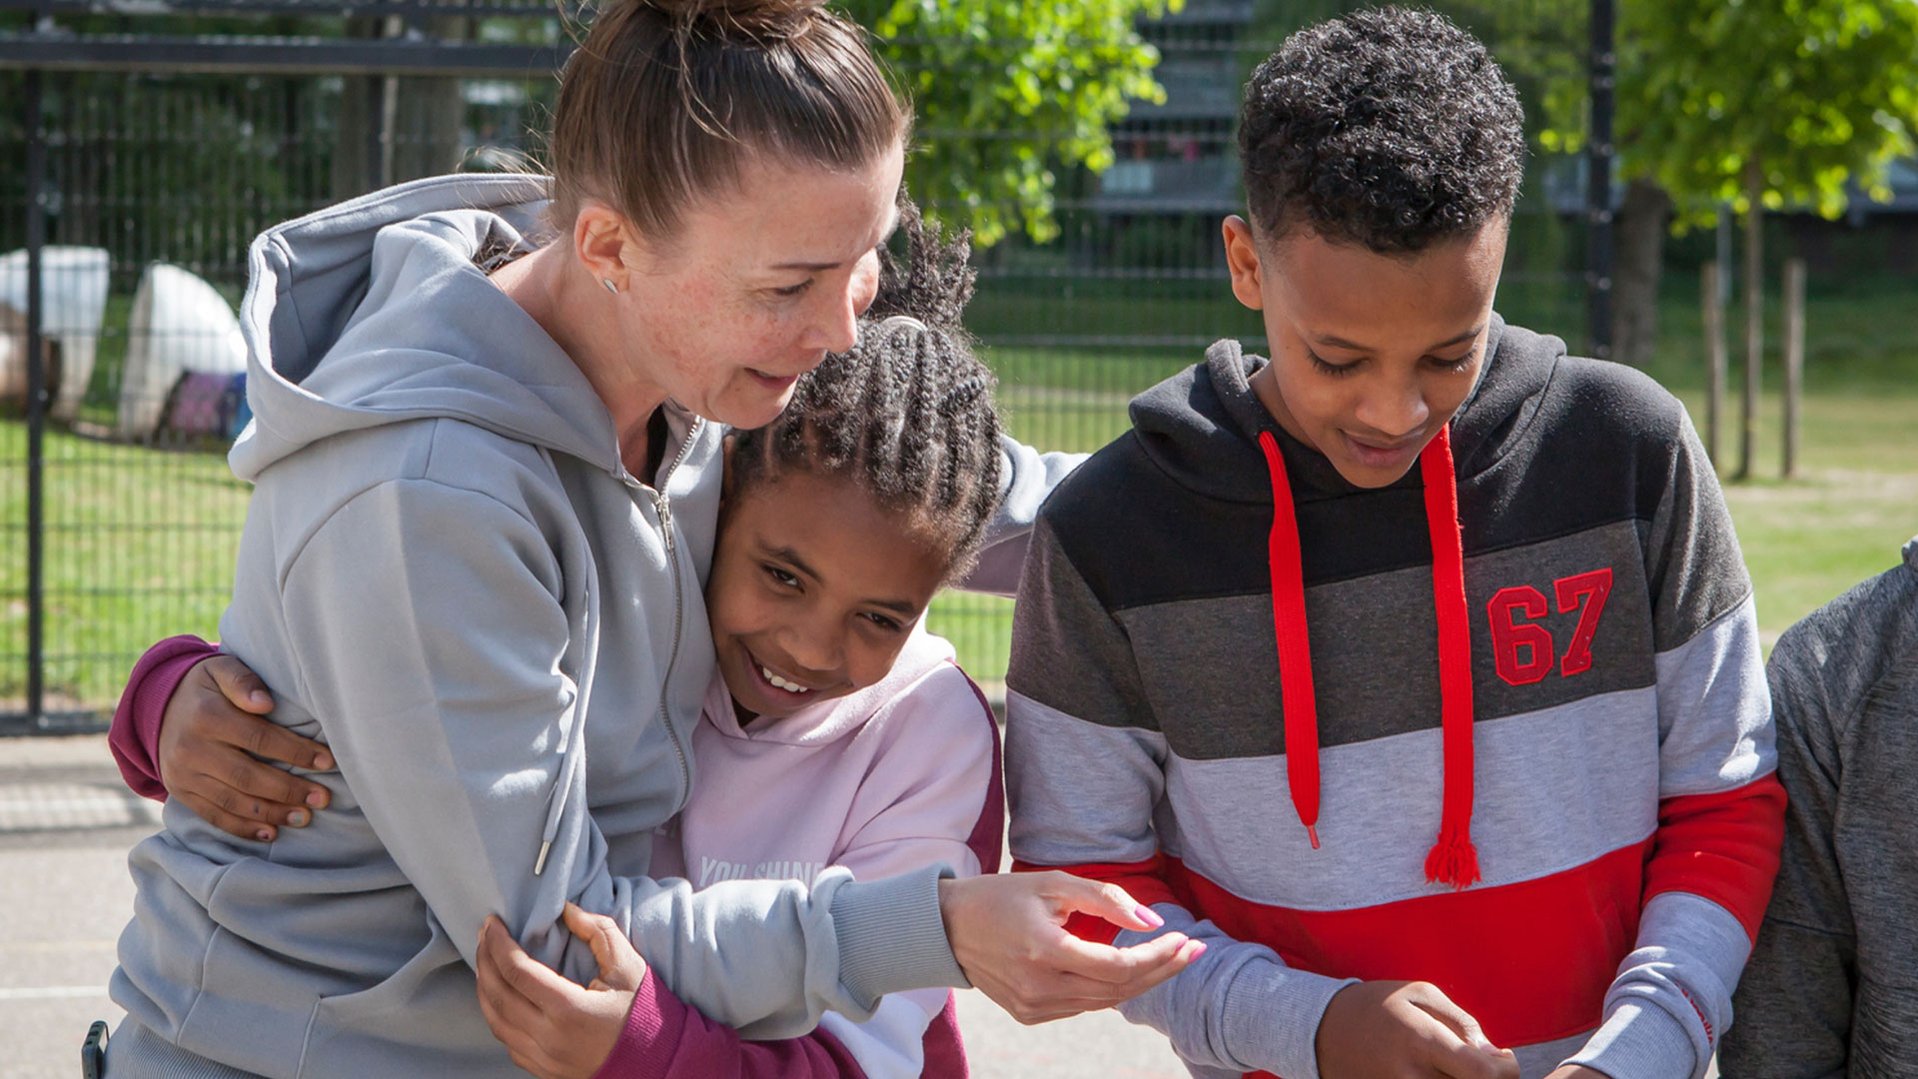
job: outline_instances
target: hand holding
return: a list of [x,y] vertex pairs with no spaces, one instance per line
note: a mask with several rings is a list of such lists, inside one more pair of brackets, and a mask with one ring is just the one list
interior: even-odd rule
[[273,697],[256,674],[232,656],[219,655],[195,665],[177,687],[164,712],[154,759],[170,798],[177,799],[209,823],[240,838],[268,842],[276,838],[278,826],[304,827],[313,812],[329,804],[328,789],[265,762],[276,761],[313,771],[332,771],[335,761],[326,746],[294,734],[262,717],[274,708]]
[[1148,942],[1121,948],[1084,941],[1064,929],[1067,918],[1076,912],[1094,915],[1122,928],[1149,931],[1163,924],[1156,914],[1136,902],[1122,888],[1054,871],[985,876],[940,882],[941,909],[953,953],[970,982],[1022,1023],[1034,1024],[1119,1004],[1177,974],[1204,952],[1204,943],[1169,932]]
[[587,913],[569,902],[565,914],[566,925],[576,937],[588,942],[599,965],[599,975],[589,988],[580,987],[529,956],[495,916],[488,918],[481,931],[477,960],[478,991],[482,1012],[495,1037],[507,1048],[514,1064],[542,1079],[590,1079],[611,1054],[618,1040],[647,967],[612,920]]

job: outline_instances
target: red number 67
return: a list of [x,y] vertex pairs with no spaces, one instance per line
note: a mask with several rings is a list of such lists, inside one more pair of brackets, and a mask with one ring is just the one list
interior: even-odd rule
[[1614,580],[1612,570],[1608,567],[1560,578],[1554,582],[1558,614],[1578,611],[1579,617],[1570,642],[1561,658],[1556,655],[1555,641],[1548,629],[1534,621],[1520,621],[1521,614],[1528,619],[1543,619],[1549,612],[1547,597],[1530,585],[1507,587],[1494,594],[1487,607],[1497,672],[1501,679],[1512,685],[1534,684],[1545,678],[1557,660],[1562,677],[1572,677],[1592,668],[1591,643]]

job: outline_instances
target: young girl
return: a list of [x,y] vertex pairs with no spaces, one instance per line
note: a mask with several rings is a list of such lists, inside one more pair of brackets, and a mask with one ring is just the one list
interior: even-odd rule
[[[652,865],[656,877],[685,877],[697,887],[743,878],[809,880],[831,864],[866,880],[944,862],[964,877],[997,870],[1003,821],[996,726],[977,688],[953,662],[952,647],[920,626],[932,594],[967,571],[998,501],[1000,460],[990,372],[972,355],[957,319],[973,283],[963,242],[942,244],[907,210],[908,265],[886,274],[854,348],[800,379],[792,404],[771,426],[734,435],[729,447],[719,533],[706,598],[718,668],[691,743],[701,777],[684,809],[657,837]],[[569,908],[569,928],[593,945],[602,973],[593,990],[581,989],[528,956],[497,922],[489,923],[480,952],[480,994],[487,1020],[519,1066],[544,1076],[710,1074],[910,1076],[965,1074],[964,1057],[946,990],[892,993],[864,1023],[831,1012],[808,1037],[750,1043],[681,1002],[645,966],[611,920]],[[128,718],[137,730],[155,731],[161,702],[137,703]],[[137,680],[128,699],[144,702]]]

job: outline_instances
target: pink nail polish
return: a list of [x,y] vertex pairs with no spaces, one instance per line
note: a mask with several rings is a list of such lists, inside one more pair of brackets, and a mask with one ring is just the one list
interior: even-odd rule
[[1147,906],[1140,904],[1135,907],[1135,916],[1149,927],[1155,929],[1162,927],[1165,923],[1163,919]]
[[261,829],[256,832],[256,838],[262,842],[270,842],[273,838],[271,832],[265,829]]

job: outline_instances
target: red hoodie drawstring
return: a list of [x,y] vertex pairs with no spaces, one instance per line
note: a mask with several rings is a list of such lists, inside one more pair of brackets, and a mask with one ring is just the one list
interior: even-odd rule
[[1258,438],[1267,460],[1273,495],[1273,519],[1268,545],[1272,601],[1280,669],[1288,784],[1296,811],[1307,832],[1312,849],[1319,849],[1316,827],[1320,804],[1319,751],[1315,696],[1303,588],[1302,563],[1295,509],[1283,460],[1273,434],[1263,431]]
[[1431,550],[1442,711],[1442,738],[1444,765],[1442,815],[1438,841],[1426,857],[1426,879],[1462,890],[1481,879],[1477,856],[1469,834],[1474,801],[1473,690],[1468,616],[1464,580],[1462,529],[1459,518],[1454,464],[1448,426],[1421,453],[1420,461]]
[[[1468,616],[1464,588],[1462,539],[1448,426],[1421,452],[1420,463],[1431,548],[1441,696],[1443,772],[1443,802],[1439,839],[1426,858],[1426,879],[1462,890],[1481,879],[1476,852],[1469,835],[1474,794],[1473,707]],[[1297,520],[1286,469],[1276,438],[1268,431],[1259,435],[1271,479],[1274,507],[1268,552],[1285,724],[1287,772],[1293,803],[1314,850],[1319,846],[1316,829],[1320,803],[1319,750],[1315,691],[1311,667]]]

